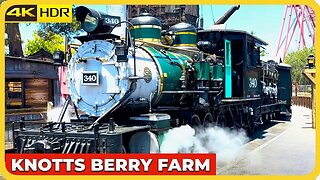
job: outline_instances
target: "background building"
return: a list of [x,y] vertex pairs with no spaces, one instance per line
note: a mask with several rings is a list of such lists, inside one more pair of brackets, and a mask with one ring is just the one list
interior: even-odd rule
[[128,19],[135,17],[144,12],[148,12],[150,13],[155,17],[161,20],[163,27],[161,28],[166,29],[167,29],[171,26],[180,22],[186,22],[191,24],[197,27],[197,20],[199,16],[199,5],[147,5],[128,5],[127,8]]
[[47,111],[47,105],[48,101],[53,102],[55,106],[59,105],[60,97],[60,88],[58,78],[58,70],[53,64],[52,54],[42,49],[32,55],[25,57],[5,56],[5,87],[6,123],[20,120],[22,116],[26,120],[34,120],[45,119]]

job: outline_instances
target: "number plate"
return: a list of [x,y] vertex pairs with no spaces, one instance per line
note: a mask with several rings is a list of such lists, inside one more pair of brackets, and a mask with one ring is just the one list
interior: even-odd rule
[[99,76],[98,71],[86,71],[82,72],[82,85],[99,85]]
[[119,23],[120,21],[121,23],[121,20],[119,16],[104,15],[103,18],[104,16],[104,20],[107,25],[109,25],[113,26]]

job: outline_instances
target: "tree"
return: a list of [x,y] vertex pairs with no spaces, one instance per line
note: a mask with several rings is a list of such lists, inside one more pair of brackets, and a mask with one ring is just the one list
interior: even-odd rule
[[52,32],[49,32],[46,36],[45,38],[40,36],[36,33],[33,34],[34,39],[32,40],[28,40],[25,50],[26,55],[31,55],[35,53],[41,49],[43,49],[53,54],[56,50],[64,51],[65,47],[64,46],[64,38],[60,35],[56,34]]
[[[57,50],[61,50],[63,51],[65,50],[64,43],[64,39],[61,35],[68,35],[66,36],[76,35],[81,32],[81,30],[80,32],[81,26],[80,24],[76,19],[74,15],[71,23],[41,23],[39,24],[39,28],[33,35],[34,39],[30,41],[28,41],[25,50],[27,55],[30,55],[38,51],[42,48],[51,53],[52,53]],[[73,13],[75,12],[75,8],[73,5]]]
[[268,54],[265,49],[260,48],[262,49],[260,52],[260,56],[266,56]]
[[292,66],[291,67],[292,81],[298,82],[300,84],[309,84],[308,80],[305,79],[305,77],[303,77],[302,73],[306,65],[308,56],[315,53],[314,49],[310,48],[306,48],[304,49],[289,53],[285,58],[285,63],[286,63]]
[[[9,46],[9,54],[7,55],[14,56],[22,57],[23,55],[22,47],[21,42],[21,36],[19,28],[19,24],[15,23],[11,23],[9,24],[5,24],[5,33],[7,34],[7,38],[5,40],[5,45],[8,46]],[[5,1],[6,0],[0,0],[0,6],[1,4],[1,3]]]
[[39,25],[39,29],[37,33],[40,35],[43,35],[47,33],[48,32],[53,32],[57,34],[65,35],[69,36],[75,34],[77,34],[78,30],[81,28],[79,23],[74,21],[71,22],[73,23],[42,23]]
[[5,33],[7,33],[7,41],[9,48],[9,55],[12,56],[22,57],[23,56],[21,36],[19,28],[19,24],[15,23],[7,23],[9,24],[5,24]]
[[[267,53],[265,49],[261,48],[259,49],[263,49],[260,51],[260,56],[263,57],[261,56],[265,56],[270,53]],[[250,35],[255,36],[256,32],[253,31],[253,29],[250,33]]]

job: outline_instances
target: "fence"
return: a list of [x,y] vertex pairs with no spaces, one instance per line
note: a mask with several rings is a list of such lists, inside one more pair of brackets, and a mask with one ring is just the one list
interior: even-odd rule
[[311,96],[292,96],[292,104],[295,105],[304,107],[312,109],[312,100]]
[[292,90],[293,88],[292,99],[292,104],[295,105],[304,107],[312,109],[312,99],[311,92],[312,86],[310,85],[300,85],[294,84]]

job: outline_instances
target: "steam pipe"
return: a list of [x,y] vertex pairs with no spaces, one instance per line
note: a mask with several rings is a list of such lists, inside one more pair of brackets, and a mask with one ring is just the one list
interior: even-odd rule
[[68,105],[71,100],[71,96],[69,94],[65,102],[64,103],[62,110],[59,115],[57,122],[58,123],[59,123],[56,128],[60,128],[60,124],[62,121],[68,107]]
[[61,113],[60,113],[57,121],[58,123],[62,122],[63,118],[68,107],[69,101],[70,103],[71,98],[69,95],[64,103]]
[[225,13],[220,19],[216,21],[214,25],[224,24],[230,17],[234,12],[240,8],[240,5],[235,5],[237,6],[234,6]]

